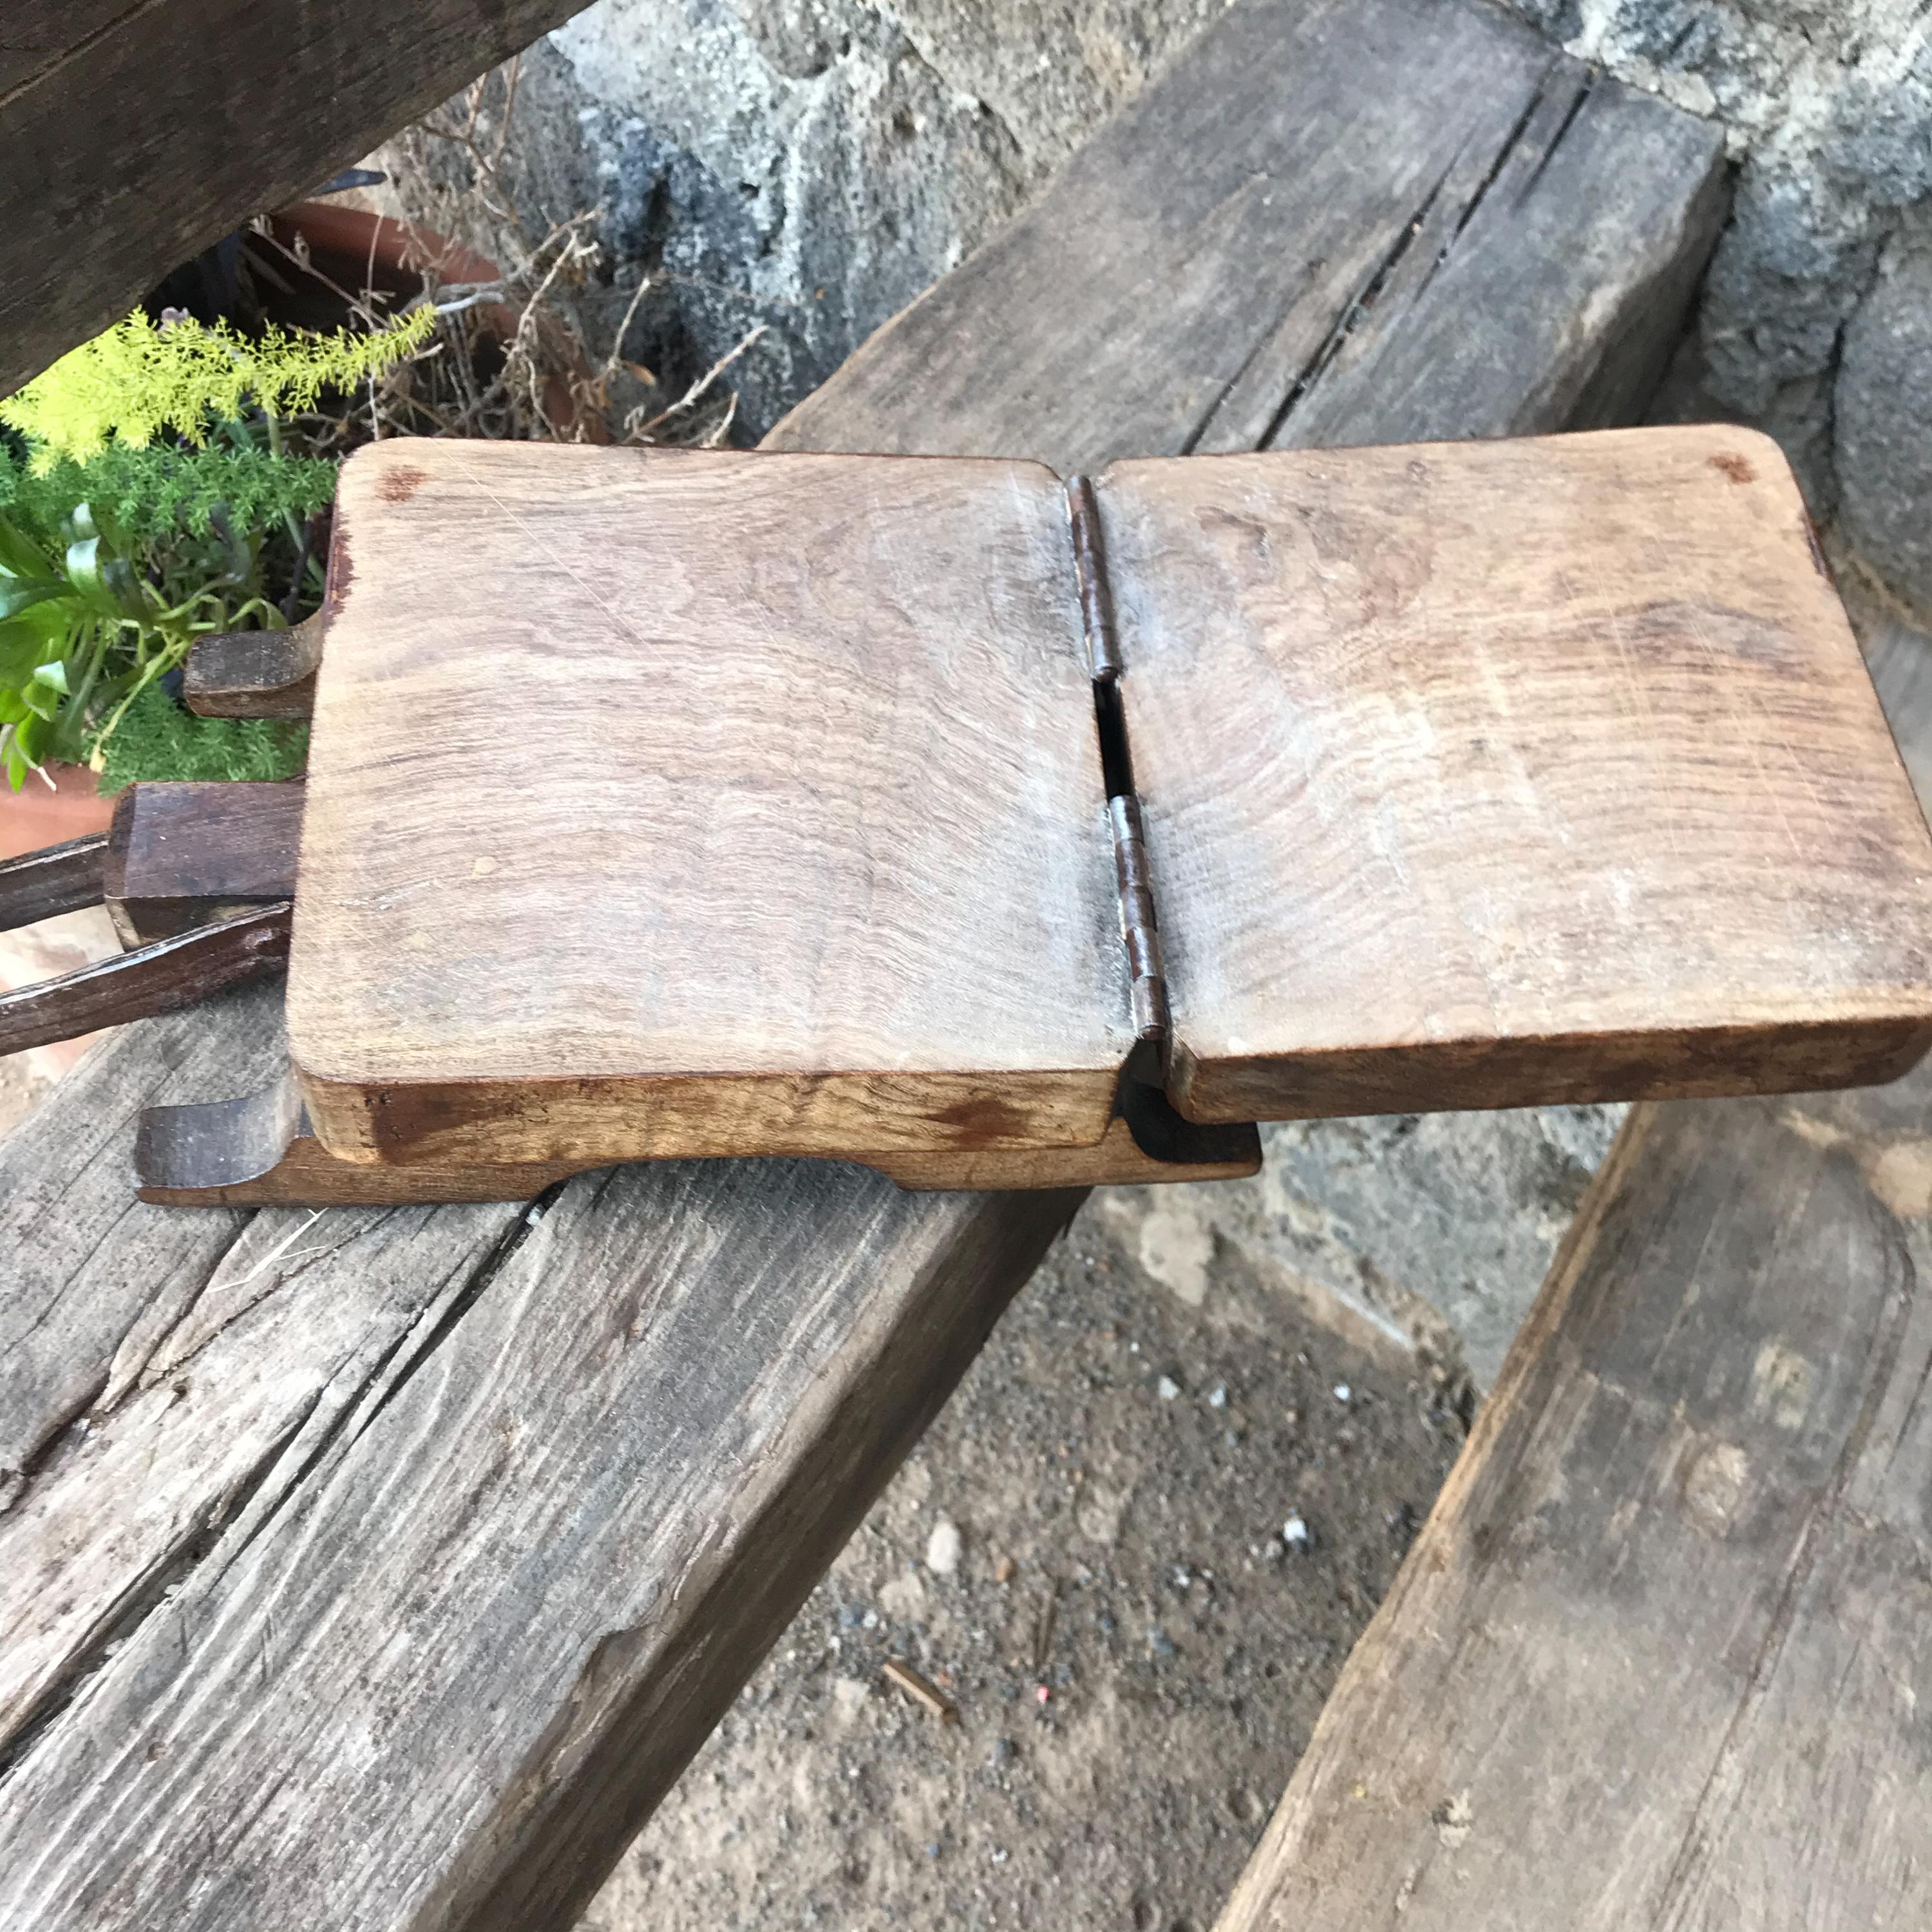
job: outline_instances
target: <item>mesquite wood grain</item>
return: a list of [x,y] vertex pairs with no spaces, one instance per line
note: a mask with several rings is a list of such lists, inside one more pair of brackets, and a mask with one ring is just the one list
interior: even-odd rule
[[[88,1688],[37,1733],[0,1730],[0,1912],[47,1932],[238,1932],[280,1923],[469,1932],[572,1921],[870,1503],[1071,1204],[1064,1196],[913,1196],[837,1165],[708,1168],[668,1187],[574,1181],[536,1231],[502,1208],[240,1214],[130,1207],[126,1161],[141,1108],[257,1090],[278,1070],[274,998],[262,992],[140,1028],[106,1045],[0,1148],[0,1251],[20,1257],[0,1309],[2,1614],[61,1623],[35,1709]],[[1341,383],[1327,441],[1561,428],[1611,368],[1633,402],[1657,376],[1724,208],[1723,150],[1712,128],[1586,74],[1489,10],[1400,0],[1342,5],[1236,5],[1018,224],[871,346],[773,437],[783,446],[1009,452],[1076,468],[1110,454],[1179,453],[1216,396],[1263,350],[1331,226],[1388,254],[1413,230],[1439,172],[1442,120],[1501,180],[1526,155],[1532,178],[1472,207],[1426,287],[1358,312],[1352,286],[1332,283],[1318,332],[1430,373],[1429,382],[1359,380],[1353,358],[1274,393],[1288,442]],[[654,1370],[704,1392],[677,1426],[605,1376]],[[1552,89],[1587,95],[1556,140],[1524,117]],[[1348,164],[1304,192],[1311,126]],[[53,1493],[78,1420],[101,1461]],[[649,1319],[668,1268],[689,1296],[688,1322]],[[595,1336],[611,1369],[586,1374],[557,1346]],[[465,1462],[453,1514],[428,1493],[448,1457]],[[1171,302],[1179,262],[1210,298]],[[766,1318],[808,1303],[812,1319],[773,1328]],[[593,1527],[610,1560],[576,1560]]]
[[[739,1154],[988,1153],[1099,1142],[1131,1032],[1064,491],[1043,467],[973,461],[399,442],[352,458],[340,491],[289,1006],[292,1052],[318,1137],[349,1161],[527,1162]],[[1757,1091],[1892,1078],[1932,1040],[1932,845],[1782,454],[1766,437],[1692,427],[1548,439],[1125,462],[1093,481],[1106,540],[1085,566],[1112,608],[1171,980],[1175,1102],[1202,1122]],[[537,698],[596,750],[594,781],[498,722]]]
[[[319,1137],[347,1159],[543,1160],[765,1153],[959,1152],[1100,1142],[1132,1032],[1064,490],[1045,468],[1010,464],[433,442],[377,443],[349,460],[338,493],[332,600],[314,725],[288,1011],[292,1053]],[[507,728],[526,709],[547,720],[542,732]]]
[[1097,478],[1144,818],[1161,909],[1175,1039],[1174,1099],[1191,1118],[1240,1120],[1762,1091],[1883,1081],[1904,1070],[1932,1039],[1932,843],[1783,454],[1767,436],[1702,426],[1505,442],[1126,463]]

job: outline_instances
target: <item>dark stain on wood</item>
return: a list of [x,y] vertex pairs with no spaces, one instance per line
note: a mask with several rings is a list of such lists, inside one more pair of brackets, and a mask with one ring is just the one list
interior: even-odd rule
[[102,870],[107,854],[108,838],[105,833],[95,833],[0,862],[0,931],[10,930],[100,902],[103,893]]
[[231,916],[247,908],[293,898],[304,792],[302,782],[218,782],[140,783],[129,788],[118,802],[101,874],[101,892],[125,944],[138,945]]
[[995,1095],[990,1094],[966,1100],[938,1110],[934,1118],[944,1124],[958,1130],[959,1144],[969,1148],[985,1147],[1029,1140],[1032,1132],[1027,1110]]
[[1714,454],[1708,460],[1710,466],[1719,471],[1735,484],[1746,485],[1756,479],[1756,472],[1748,460],[1741,454],[1727,452]]
[[420,467],[408,465],[397,465],[386,470],[377,486],[378,494],[385,502],[403,503],[410,500],[428,479],[427,472]]

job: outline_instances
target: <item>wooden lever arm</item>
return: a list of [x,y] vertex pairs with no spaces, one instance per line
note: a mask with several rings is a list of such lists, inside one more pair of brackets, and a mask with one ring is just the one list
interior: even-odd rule
[[14,930],[59,914],[100,903],[104,896],[104,871],[110,841],[107,833],[96,833],[0,862],[0,931]]
[[146,782],[130,786],[117,806],[103,873],[104,896],[124,944],[133,946],[220,921],[248,908],[293,898],[305,790],[300,782]]
[[285,901],[250,910],[220,922],[161,940],[41,983],[0,994],[0,1056],[111,1026],[183,1009],[219,992],[283,970],[286,962],[292,922],[292,903]]
[[322,656],[322,635],[319,614],[283,630],[216,634],[199,640],[189,653],[184,673],[183,693],[189,709],[205,717],[305,718],[312,712],[316,676]]

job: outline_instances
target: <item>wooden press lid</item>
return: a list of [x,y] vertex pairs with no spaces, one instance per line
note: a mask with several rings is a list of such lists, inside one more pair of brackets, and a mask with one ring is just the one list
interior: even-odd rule
[[380,443],[352,457],[341,476],[287,997],[291,1048],[319,1133],[350,1157],[419,1158],[482,1147],[494,1158],[778,1151],[1099,1142],[1132,1035],[1064,494],[1052,472],[1034,464],[604,449],[428,440]]

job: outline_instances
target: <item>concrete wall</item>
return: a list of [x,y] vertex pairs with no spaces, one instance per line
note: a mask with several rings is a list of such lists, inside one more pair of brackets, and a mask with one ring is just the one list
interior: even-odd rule
[[[744,433],[755,436],[860,341],[1035,193],[1057,164],[1219,11],[1214,0],[600,0],[524,58],[502,201],[529,229],[594,207],[607,254],[600,283],[584,292],[586,320],[608,333],[645,268],[662,278],[626,339],[626,353],[674,382],[691,378],[761,323],[766,333],[736,368]],[[1516,0],[1516,10],[1577,55],[1727,127],[1740,169],[1736,211],[1713,266],[1695,343],[1671,389],[1672,411],[1742,417],[1778,434],[1798,464],[1820,517],[1841,516],[1850,541],[1895,592],[1932,608],[1932,548],[1924,512],[1932,478],[1932,343],[1924,319],[1932,254],[1932,16],[1920,0]],[[390,150],[406,203],[512,253],[505,223],[465,187],[465,158],[450,144],[416,136]],[[502,104],[500,85],[480,128],[489,137]]]

